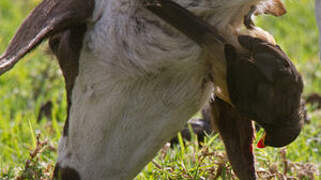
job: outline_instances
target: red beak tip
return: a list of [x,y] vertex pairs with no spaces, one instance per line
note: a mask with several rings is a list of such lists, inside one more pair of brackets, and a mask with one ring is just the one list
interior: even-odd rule
[[259,148],[265,148],[264,141],[262,138],[258,143],[257,146]]

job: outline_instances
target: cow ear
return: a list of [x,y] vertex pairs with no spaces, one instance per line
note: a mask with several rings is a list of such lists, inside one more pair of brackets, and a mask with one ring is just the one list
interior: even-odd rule
[[287,13],[285,6],[282,2],[281,0],[271,0],[269,1],[263,2],[262,4],[258,5],[258,10],[256,14],[256,15],[264,13],[264,14],[268,14],[276,16],[281,16]]
[[39,4],[24,21],[18,30],[8,46],[4,54],[0,56],[0,75],[11,69],[19,60],[38,45],[45,39],[58,32],[63,31],[73,26],[83,23],[91,17],[94,7],[94,0],[45,0]]

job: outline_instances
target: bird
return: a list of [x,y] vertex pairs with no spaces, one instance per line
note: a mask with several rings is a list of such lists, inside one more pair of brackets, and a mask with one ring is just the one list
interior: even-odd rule
[[[43,0],[29,15],[23,22],[0,59],[0,75],[13,68],[16,63],[45,40],[49,38],[49,46],[57,58],[65,80],[67,96],[67,116],[62,136],[59,143],[58,152],[54,175],[55,179],[133,179],[153,157],[165,142],[175,135],[184,125],[187,120],[194,114],[208,101],[214,86],[223,90],[215,92],[228,102],[226,79],[224,81],[225,63],[221,58],[214,62],[216,70],[223,70],[217,72],[212,69],[202,48],[193,38],[188,37],[146,8],[146,2],[138,0]],[[254,1],[234,0],[229,2],[220,0],[207,1],[183,0],[175,0],[180,4],[219,29],[229,28],[221,35],[225,40],[237,42],[237,37],[230,34],[235,26],[229,26],[240,21],[255,3],[264,1]],[[224,55],[224,47],[221,43],[216,50],[219,57]],[[212,81],[213,77],[219,81]],[[234,13],[239,12],[242,16]]]
[[[211,62],[218,55],[217,46],[224,46],[224,56],[219,58],[226,60],[226,86],[225,92],[229,97],[223,96],[219,96],[211,100],[212,120],[213,128],[218,130],[223,140],[231,164],[235,172],[240,179],[256,179],[253,149],[252,145],[254,136],[254,133],[252,120],[260,124],[265,130],[265,134],[258,144],[259,149],[267,146],[278,147],[282,147],[294,141],[301,131],[303,124],[303,116],[304,106],[301,101],[303,88],[303,84],[302,77],[286,54],[274,43],[269,36],[265,38],[266,32],[256,28],[250,17],[255,11],[257,7],[251,7],[249,14],[245,15],[243,21],[245,25],[250,30],[255,32],[248,33],[255,37],[240,34],[237,38],[241,46],[249,51],[246,55],[240,50],[234,47],[220,35],[220,30],[195,16],[190,12],[174,2],[169,0],[159,1],[153,5],[149,5],[150,10],[164,19],[203,47],[206,54],[215,54],[208,56]],[[212,75],[215,83],[217,76]],[[212,68],[217,68],[215,62]]]

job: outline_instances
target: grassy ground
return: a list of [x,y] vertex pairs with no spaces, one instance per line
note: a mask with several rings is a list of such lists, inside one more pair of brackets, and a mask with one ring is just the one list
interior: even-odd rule
[[[0,179],[45,179],[50,176],[56,156],[57,143],[61,134],[64,119],[66,115],[65,110],[66,106],[63,81],[56,62],[53,57],[46,56],[46,44],[29,55],[11,71],[0,77]],[[270,32],[276,37],[277,41],[293,60],[304,76],[305,86],[305,96],[313,92],[321,92],[321,67],[318,55],[318,48],[317,31],[313,13],[313,0],[302,0],[298,1],[286,0],[288,14],[281,18],[267,17],[261,17],[257,20],[257,24]],[[203,148],[198,148],[196,138],[184,145],[181,143],[172,149],[167,144],[137,177],[138,180],[153,179],[228,179],[234,178],[224,152],[224,146],[217,135],[209,135],[206,139]],[[286,148],[280,149],[268,148],[255,150],[257,157],[257,168],[261,179],[283,179],[292,177],[299,179],[319,179],[321,170],[321,111],[312,106],[308,106],[311,122],[305,126],[304,130],[298,139]],[[0,52],[3,52],[10,39],[18,26],[30,10],[40,0],[0,0]],[[47,102],[52,102],[53,106],[50,119],[44,118],[37,123],[37,117],[41,107]],[[41,137],[37,138],[39,133]]]

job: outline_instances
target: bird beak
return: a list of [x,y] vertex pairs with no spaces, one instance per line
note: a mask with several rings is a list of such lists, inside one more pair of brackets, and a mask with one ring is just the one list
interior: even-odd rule
[[266,133],[265,131],[262,137],[257,144],[257,147],[260,148],[265,148],[266,147],[265,142],[266,137]]
[[4,54],[0,56],[0,75],[11,69],[19,60],[38,45],[45,39],[53,35],[58,32],[64,31],[74,25],[79,25],[77,24],[83,23],[91,16],[94,8],[94,0],[54,0],[56,1],[48,0],[44,0],[38,5],[24,21],[15,35],[8,46]]

